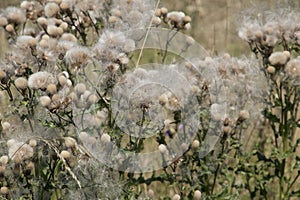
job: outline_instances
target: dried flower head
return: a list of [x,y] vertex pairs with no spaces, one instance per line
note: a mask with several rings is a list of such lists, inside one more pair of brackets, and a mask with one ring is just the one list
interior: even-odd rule
[[26,15],[24,11],[24,10],[21,9],[16,7],[7,7],[5,10],[5,15],[7,18],[9,22],[17,24],[21,24],[25,22],[26,20]]
[[15,85],[18,89],[23,90],[27,89],[27,79],[23,77],[20,77],[15,80]]
[[6,17],[0,16],[0,26],[4,26],[3,27],[7,25],[8,23],[8,21]]
[[270,57],[269,56],[269,61],[272,65],[277,66],[281,66],[285,65],[290,57],[290,53],[287,51],[283,51],[285,52],[276,52],[272,53]]
[[110,134],[109,136],[107,133],[105,133],[101,136],[101,140],[100,138],[101,142],[105,143],[109,143],[111,140]]
[[79,68],[84,66],[88,63],[89,55],[89,50],[87,48],[80,46],[74,46],[66,52],[65,59],[68,64],[72,67]]
[[9,194],[8,193],[8,187],[4,186],[3,185],[0,189],[0,193],[3,195]]
[[60,156],[65,159],[69,159],[71,157],[71,153],[69,151],[65,150],[63,150],[62,152],[61,150]]
[[49,106],[51,102],[51,98],[48,96],[41,96],[39,100],[41,105],[44,107],[48,107]]
[[168,149],[167,149],[166,145],[162,144],[160,144],[158,148],[161,154],[163,154],[167,153]]
[[180,200],[181,198],[182,197],[178,194],[175,194],[172,198],[172,200]]
[[200,191],[198,190],[197,189],[194,193],[194,198],[193,196],[194,200],[200,200],[202,195]]
[[0,161],[2,165],[6,165],[8,162],[8,158],[9,160],[8,156],[1,156],[0,159]]
[[39,71],[41,72],[37,72],[31,75],[28,80],[28,87],[32,89],[40,89],[45,90],[49,84],[56,84],[57,81],[51,73],[43,71]]
[[86,85],[83,83],[78,83],[75,87],[74,89],[77,95],[79,96],[83,94],[86,90]]
[[52,17],[53,17],[58,13],[60,9],[57,3],[52,2],[48,2],[45,7],[45,16],[49,18]]

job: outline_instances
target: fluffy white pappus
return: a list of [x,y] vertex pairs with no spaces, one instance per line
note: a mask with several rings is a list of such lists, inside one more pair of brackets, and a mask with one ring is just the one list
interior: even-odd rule
[[22,35],[18,37],[16,43],[17,47],[20,48],[25,49],[31,47],[33,47],[37,45],[37,41],[36,38],[33,37],[28,35]]
[[77,43],[78,40],[77,39],[73,34],[69,33],[65,33],[61,36],[60,41],[67,41],[75,43]]
[[56,84],[57,82],[56,78],[51,73],[43,71],[39,71],[41,72],[37,72],[31,75],[28,80],[28,87],[32,89],[42,89],[42,90],[46,89],[49,84]]
[[7,17],[8,21],[16,24],[20,24],[25,22],[26,20],[26,15],[24,10],[16,7],[7,7],[4,12],[6,17]]
[[68,65],[69,65],[72,67],[78,67],[78,68],[82,67],[86,64],[87,64],[89,60],[90,54],[89,50],[85,47],[81,46],[74,46],[66,52],[65,59]]
[[300,58],[296,58],[291,60],[286,64],[285,69],[284,69],[288,76],[293,77],[291,78],[296,78],[300,79]]
[[77,45],[76,43],[70,41],[64,40],[60,40],[62,41],[59,41],[57,45],[57,49],[56,49],[58,54],[66,55],[64,54],[73,47]]
[[58,4],[54,2],[48,2],[45,7],[44,9],[45,13],[45,16],[49,18],[52,17],[53,17],[59,12],[60,8]]
[[115,23],[114,29],[121,30],[123,30],[145,28],[149,26],[152,18],[154,14],[155,5],[155,1],[153,0],[132,0],[128,1],[118,0],[114,0],[113,3],[111,11],[112,14],[120,19],[120,20],[115,21],[118,23]]

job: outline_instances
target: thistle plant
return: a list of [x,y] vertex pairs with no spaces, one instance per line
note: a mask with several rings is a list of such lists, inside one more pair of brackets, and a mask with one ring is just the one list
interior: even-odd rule
[[[227,53],[220,56],[212,56],[191,37],[182,33],[192,29],[192,18],[182,11],[170,11],[153,0],[85,0],[39,0],[33,1],[22,1],[19,7],[7,7],[0,12],[0,25],[9,45],[0,65],[0,89],[6,97],[1,100],[0,131],[1,146],[0,169],[0,190],[2,199],[196,199],[245,199],[266,198],[287,199],[300,194],[297,187],[299,164],[297,131],[300,125],[298,117],[300,72],[299,47],[299,13],[292,10],[279,10],[263,13],[255,17],[246,17],[238,33],[240,37],[248,43],[255,56],[236,58]],[[254,141],[257,145],[251,144],[253,133],[261,137]]]
[[271,198],[288,199],[295,196],[299,196],[299,188],[296,186],[299,181],[299,158],[297,154],[299,150],[299,137],[297,136],[299,131],[299,116],[298,112],[299,104],[299,64],[298,60],[299,52],[299,20],[300,18],[299,11],[289,8],[281,8],[267,12],[262,12],[255,16],[250,16],[244,19],[243,24],[239,32],[239,36],[248,43],[252,51],[261,61],[261,68],[265,75],[268,79],[270,87],[270,94],[267,99],[267,106],[264,111],[264,115],[267,123],[270,129],[261,133],[262,140],[260,141],[255,153],[258,159],[258,163],[262,161],[267,165],[259,167],[258,172],[267,171],[259,177],[257,177],[265,180],[260,187],[254,188],[251,192],[254,198],[258,193],[266,197],[271,193],[267,187],[268,184],[274,184],[277,191]]

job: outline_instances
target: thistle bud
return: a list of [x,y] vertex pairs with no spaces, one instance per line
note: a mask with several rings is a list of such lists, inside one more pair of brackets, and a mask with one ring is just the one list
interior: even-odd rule
[[164,154],[168,152],[166,151],[168,151],[166,146],[164,144],[160,144],[158,148],[161,154]]
[[3,196],[4,195],[8,194],[8,188],[4,186],[0,188],[0,192]]
[[64,3],[63,1],[60,5],[60,7],[62,10],[66,10],[70,8],[70,7],[69,3],[64,1]]
[[166,15],[168,13],[168,9],[164,7],[163,6],[160,10],[162,15]]
[[191,21],[191,17],[189,16],[185,16],[183,19],[184,24],[190,23]]
[[276,70],[275,67],[271,66],[268,66],[267,68],[267,72],[270,74],[275,74]]
[[115,16],[110,16],[108,20],[109,23],[116,23],[117,21],[117,17]]
[[44,96],[40,97],[39,101],[40,99],[40,104],[44,107],[48,107],[50,105],[51,101],[50,97],[48,96]]
[[45,16],[49,18],[53,17],[54,16],[58,13],[59,9],[59,7],[56,3],[52,2],[50,2],[46,4],[45,9]]
[[198,140],[194,140],[192,143],[191,147],[194,151],[195,150],[200,146],[200,142]]
[[63,150],[62,152],[61,150],[60,156],[64,158],[65,159],[69,159],[71,156],[70,152],[65,150]]
[[0,26],[4,26],[3,27],[7,25],[8,23],[8,22],[7,18],[4,17],[0,17]]
[[193,196],[194,200],[200,200],[202,195],[200,191],[198,190],[197,189],[194,193],[194,198]]
[[8,156],[1,156],[0,159],[0,161],[2,165],[6,165],[8,162]]
[[76,142],[76,140],[74,138],[70,137],[66,137],[65,139],[65,143],[66,147],[71,148],[73,148],[75,146]]
[[175,194],[172,198],[172,200],[180,200],[181,198],[182,197],[178,194]]
[[37,19],[37,23],[42,26],[44,27],[48,25],[48,22],[46,18],[44,17],[40,17]]
[[5,28],[6,31],[10,33],[14,32],[14,26],[12,24],[8,24]]
[[2,130],[4,131],[8,131],[10,129],[11,125],[9,122],[2,122],[1,126],[2,124]]
[[86,90],[86,88],[85,84],[81,83],[78,83],[75,87],[74,89],[77,95],[79,96],[83,94]]
[[55,84],[50,84],[46,87],[48,88],[46,89],[48,93],[53,94],[57,93],[57,88]]
[[105,143],[109,143],[111,140],[110,134],[109,136],[107,133],[105,133],[101,136],[101,140],[100,138],[101,142]]
[[20,77],[15,80],[15,84],[16,88],[17,88],[21,90],[25,90],[27,87],[27,79],[23,78],[24,77]]
[[242,110],[241,112],[240,110],[239,119],[239,120],[243,121],[249,119],[250,115],[248,111],[246,110]]
[[29,146],[34,147],[38,146],[37,145],[37,141],[34,139],[30,139],[29,142]]

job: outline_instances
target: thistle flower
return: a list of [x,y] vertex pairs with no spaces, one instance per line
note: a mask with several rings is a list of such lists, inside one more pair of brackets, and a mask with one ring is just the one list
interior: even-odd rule
[[71,148],[73,148],[75,146],[76,142],[76,140],[74,138],[70,137],[65,137],[67,138],[63,138],[65,139],[65,143],[66,147]]
[[86,142],[89,136],[86,132],[80,132],[79,135],[79,139],[84,142],[85,140]]
[[66,52],[65,59],[68,65],[70,65],[72,67],[77,67],[79,68],[87,64],[89,56],[89,52],[87,48],[80,46],[74,46]]
[[27,89],[27,79],[22,77],[20,77],[15,80],[15,85],[18,89],[23,90]]
[[161,19],[158,17],[153,17],[152,21],[153,25],[158,26],[161,24]]
[[8,156],[1,156],[0,159],[0,161],[2,165],[6,165],[8,162],[8,158],[9,160]]
[[54,25],[48,25],[47,28],[47,33],[52,36],[56,37],[61,35],[63,34],[63,30],[60,28]]
[[48,24],[48,22],[46,18],[44,17],[40,17],[37,19],[37,23],[43,27],[46,27]]
[[25,12],[21,9],[16,7],[7,7],[5,10],[5,16],[7,17],[8,21],[9,21],[16,24],[21,24],[25,22],[26,20],[26,16]]
[[275,74],[276,70],[276,68],[272,66],[268,66],[267,68],[267,72],[270,74]]
[[168,13],[167,14],[167,18],[171,23],[175,23],[178,24],[182,22],[185,16],[185,14],[183,12],[179,11],[173,11]]
[[13,33],[15,30],[13,25],[12,24],[8,24],[5,28],[6,31],[10,33]]
[[19,48],[23,48],[24,49],[29,47],[33,47],[36,46],[37,42],[36,39],[31,36],[25,35],[21,35],[23,36],[19,36],[17,39],[16,44]]
[[[111,16],[109,17],[108,22],[113,24],[113,23],[116,23],[118,19],[116,16]],[[0,21],[0,22],[2,22]],[[2,24],[0,23],[0,24]]]
[[191,145],[191,149],[195,150],[200,146],[200,142],[198,140],[194,140]]
[[42,90],[46,89],[48,85],[52,83],[55,84],[56,84],[57,80],[55,79],[51,73],[43,71],[39,71],[41,72],[37,72],[31,75],[28,80],[28,87],[32,89],[42,89]]
[[11,125],[9,122],[4,121],[4,123],[2,120],[1,124],[3,132],[4,131],[8,131],[10,129]]
[[6,17],[0,16],[0,26],[4,26],[3,27],[7,25],[8,23],[8,21]]
[[101,136],[101,140],[100,138],[101,142],[105,143],[109,143],[111,140],[111,139],[110,135],[109,135],[105,133]]
[[48,2],[46,5],[44,11],[45,9],[45,16],[49,18],[52,17],[53,17],[58,13],[60,8],[59,7],[57,4],[57,3],[52,2]]
[[30,145],[28,146],[35,147],[37,146],[37,141],[34,139],[30,139],[28,144]]
[[90,104],[95,104],[98,100],[99,98],[96,96],[98,95],[92,94],[88,96],[87,104],[92,105]]
[[269,58],[270,63],[275,66],[281,66],[285,65],[290,57],[290,53],[287,51],[283,51],[285,52],[276,52],[272,53],[270,57]]
[[248,111],[246,110],[241,110],[240,112],[239,119],[242,121],[246,120],[250,118],[250,115]]
[[60,7],[63,11],[64,10],[70,9],[72,5],[71,5],[70,1],[66,0],[64,0],[60,3]]
[[7,142],[7,147],[9,148],[13,146],[16,142],[17,141],[13,139],[9,139]]
[[285,72],[291,79],[295,79],[300,80],[300,59],[298,58],[294,59],[293,59],[288,62],[285,67]]
[[53,95],[53,94],[57,93],[57,89],[56,84],[55,84],[52,83],[48,85],[46,89],[48,93]]
[[164,154],[168,152],[166,151],[168,151],[166,146],[164,144],[160,144],[158,148],[161,154]]
[[48,96],[41,96],[39,100],[41,105],[44,107],[48,107],[49,106],[51,102],[51,98]]
[[9,194],[8,193],[8,187],[4,186],[3,185],[0,189],[0,193],[3,195]]
[[77,39],[73,34],[69,33],[65,33],[61,36],[60,40],[67,41],[74,43],[77,43],[78,40]]
[[180,200],[181,198],[179,194],[175,194],[172,198],[172,200]]
[[65,150],[63,150],[62,152],[61,150],[60,156],[65,159],[69,159],[71,157],[71,153],[69,151]]
[[81,83],[78,83],[75,87],[74,89],[77,95],[79,96],[83,94],[86,90],[86,88],[85,84]]
[[115,24],[114,29],[123,30],[128,30],[128,27],[132,29],[135,29],[144,28],[148,26],[153,16],[155,2],[152,0],[137,1],[137,0],[132,1],[128,2],[120,0],[114,0],[113,3],[111,11],[112,15],[118,17],[118,19],[116,23]]
[[194,200],[200,200],[202,195],[200,191],[198,190],[197,189],[194,193],[194,197],[193,195]]

